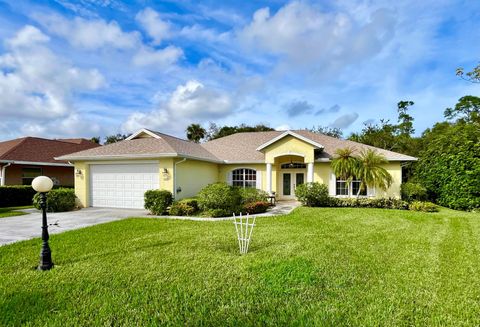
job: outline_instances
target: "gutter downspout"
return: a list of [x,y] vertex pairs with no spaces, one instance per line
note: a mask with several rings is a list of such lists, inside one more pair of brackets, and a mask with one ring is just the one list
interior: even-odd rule
[[177,196],[177,186],[176,179],[177,175],[176,172],[177,168],[176,168],[178,164],[180,164],[186,161],[187,159],[188,158],[184,158],[180,161],[175,163],[174,166],[173,176],[174,182],[173,196],[175,200]]
[[13,163],[9,162],[11,163],[7,163],[6,165],[2,166],[1,171],[1,175],[0,186],[5,186],[6,172],[6,168],[10,166]]

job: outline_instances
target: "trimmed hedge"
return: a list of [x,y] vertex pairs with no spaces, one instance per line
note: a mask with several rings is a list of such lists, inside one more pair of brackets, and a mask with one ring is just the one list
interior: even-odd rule
[[32,187],[27,185],[23,186],[21,185],[16,186],[0,186],[0,207],[11,207],[32,205],[33,198],[36,192]]
[[173,197],[172,193],[166,190],[147,190],[144,195],[145,204],[144,205],[145,209],[149,210],[152,214],[157,215],[162,215],[167,213],[167,208],[171,205],[173,201]]
[[269,206],[269,203],[265,201],[256,201],[258,202],[253,202],[245,204],[244,207],[245,212],[251,214],[257,214],[266,212]]
[[439,210],[438,206],[433,203],[429,202],[419,201],[413,201],[409,206],[410,210],[416,211],[427,212],[438,212]]
[[333,207],[347,207],[370,208],[397,209],[398,210],[409,210],[409,204],[405,201],[399,199],[393,198],[336,198],[330,197],[328,206]]
[[198,203],[197,199],[191,198],[186,198],[188,199],[184,199],[174,202],[170,208],[169,213],[169,215],[174,216],[189,216],[197,212],[198,212],[199,208],[198,207]]
[[[54,189],[47,193],[47,211],[52,212],[61,212],[70,211],[75,208],[75,198],[76,200],[74,189],[68,188],[57,188],[59,189]],[[38,193],[33,196],[33,204],[35,208],[40,209],[40,194]]]

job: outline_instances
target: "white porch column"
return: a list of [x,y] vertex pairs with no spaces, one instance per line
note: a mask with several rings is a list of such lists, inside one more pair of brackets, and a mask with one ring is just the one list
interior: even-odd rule
[[314,163],[312,162],[307,164],[307,183],[312,183],[314,180]]
[[266,183],[267,193],[270,195],[272,192],[272,165],[271,163],[267,163],[266,166]]

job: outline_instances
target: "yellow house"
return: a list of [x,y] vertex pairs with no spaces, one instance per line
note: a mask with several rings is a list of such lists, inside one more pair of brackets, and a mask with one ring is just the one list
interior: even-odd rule
[[393,177],[393,183],[387,191],[368,188],[362,195],[369,197],[400,197],[400,188],[402,173],[402,163],[416,160],[416,158],[350,141],[343,140],[304,130],[239,133],[204,143],[198,144],[158,132],[142,129],[132,135],[124,141],[63,156],[57,159],[73,162],[75,166],[75,191],[81,206],[133,208],[143,208],[144,191],[152,189],[162,189],[171,191],[176,199],[195,196],[203,187],[211,183],[222,182],[241,187],[254,187],[275,195],[280,200],[294,199],[296,186],[308,182],[319,182],[327,185],[331,196],[345,197],[354,196],[358,190],[361,181],[355,180],[348,185],[346,181],[336,178],[331,169],[331,159],[338,148],[351,147],[357,151],[370,148],[385,156],[389,162],[385,167]]

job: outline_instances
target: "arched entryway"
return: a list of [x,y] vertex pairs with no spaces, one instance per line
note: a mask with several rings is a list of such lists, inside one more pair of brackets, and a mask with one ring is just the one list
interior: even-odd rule
[[302,155],[285,155],[275,158],[275,163],[277,172],[277,195],[278,199],[285,199],[283,200],[295,199],[295,190],[298,185],[304,184],[307,180],[307,162],[306,164]]

